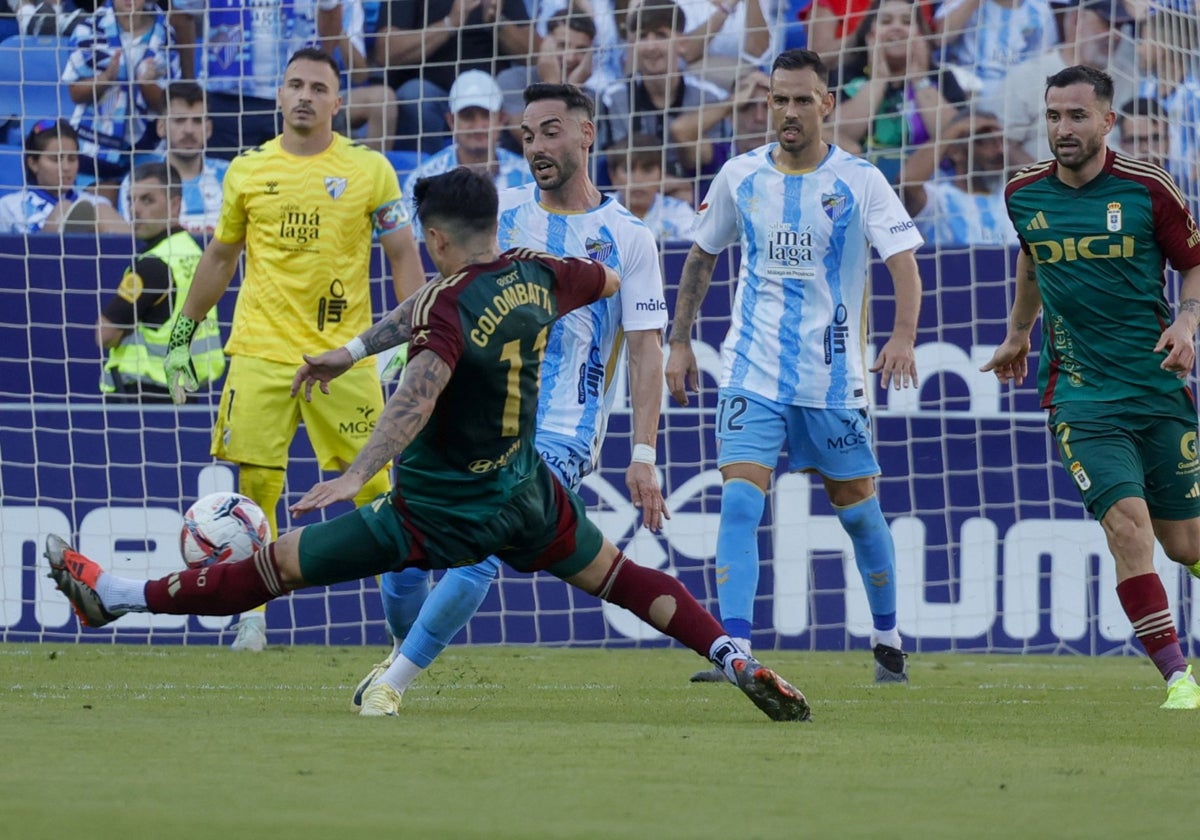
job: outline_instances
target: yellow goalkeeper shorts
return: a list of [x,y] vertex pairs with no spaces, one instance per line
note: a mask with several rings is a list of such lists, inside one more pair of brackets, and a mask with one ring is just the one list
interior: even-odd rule
[[289,391],[298,366],[241,355],[231,357],[212,440],[211,454],[220,459],[242,464],[283,469],[287,467],[289,450],[299,422],[303,420],[320,468],[324,470],[341,470],[348,466],[368,439],[383,408],[384,400],[374,360],[357,366],[331,382],[329,396],[314,387],[311,403],[305,402],[302,393],[293,398]]

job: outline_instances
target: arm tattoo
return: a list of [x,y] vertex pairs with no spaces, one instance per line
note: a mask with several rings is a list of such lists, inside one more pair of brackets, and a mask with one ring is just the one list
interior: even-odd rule
[[375,354],[408,341],[411,337],[411,318],[415,303],[415,296],[410,296],[361,335],[368,356]]
[[1023,332],[1032,328],[1033,322],[1031,321],[1022,321],[1018,322],[1014,322],[1013,327],[1015,330]]
[[368,441],[347,471],[356,473],[366,480],[389,464],[406,449],[428,421],[435,407],[438,398],[449,382],[452,370],[435,352],[421,353],[409,364],[401,386],[389,400]]
[[1188,313],[1198,320],[1200,320],[1200,300],[1193,298],[1189,298],[1179,302],[1179,314]]
[[668,341],[690,341],[690,333],[710,284],[717,255],[710,255],[693,245],[683,265],[676,301],[675,314]]

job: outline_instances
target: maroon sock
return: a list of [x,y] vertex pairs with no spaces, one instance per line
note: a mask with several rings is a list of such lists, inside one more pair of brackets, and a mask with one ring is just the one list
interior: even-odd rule
[[188,569],[147,583],[145,590],[147,604],[151,613],[209,615],[216,616],[235,615],[262,604],[286,592],[274,565],[274,542],[246,560],[216,564],[199,569]]
[[1186,670],[1187,664],[1181,649],[1165,591],[1159,576],[1155,572],[1126,579],[1117,585],[1117,594],[1140,642],[1165,679],[1174,673]]
[[[614,568],[602,586],[600,597],[632,612],[645,622],[672,637],[707,659],[714,641],[725,633],[722,627],[694,598],[678,580],[660,571],[639,566],[620,552],[614,562]],[[660,596],[669,596],[675,600],[675,612],[665,627],[657,625],[650,617],[650,605]]]

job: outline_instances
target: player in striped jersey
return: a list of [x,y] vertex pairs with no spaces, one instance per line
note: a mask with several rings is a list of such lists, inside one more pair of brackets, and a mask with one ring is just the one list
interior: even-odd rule
[[[1006,337],[982,370],[995,372],[1001,382],[1020,384],[1026,375],[1032,325],[1044,309],[1038,385],[1064,466],[1076,484],[1089,511],[1101,522],[1116,564],[1117,594],[1138,638],[1168,684],[1166,709],[1200,708],[1200,692],[1180,646],[1165,589],[1152,564],[1156,539],[1169,557],[1200,578],[1200,461],[1197,457],[1197,409],[1185,379],[1195,363],[1194,336],[1200,317],[1200,232],[1173,180],[1160,167],[1115,154],[1106,144],[1116,119],[1112,109],[1113,81],[1105,72],[1078,64],[1048,78],[1045,113],[1053,158],[1022,170],[1006,186],[1008,213],[1021,241],[1016,267],[1016,292]],[[1164,294],[1166,261],[1183,274],[1178,312],[1174,320]]]
[[[526,89],[522,128],[526,157],[536,182],[500,193],[499,240],[501,247],[529,247],[560,256],[590,257],[616,270],[623,280],[619,294],[561,318],[548,336],[538,408],[536,444],[544,461],[568,489],[576,490],[596,463],[614,396],[614,368],[627,345],[634,445],[625,478],[634,505],[642,510],[642,523],[657,531],[667,514],[655,472],[655,448],[662,396],[662,332],[667,319],[657,247],[650,229],[612,198],[603,196],[588,176],[588,151],[595,139],[592,101],[575,85],[538,83]],[[352,703],[357,708],[365,690],[375,678],[387,678],[401,693],[424,671],[477,611],[500,567],[495,557],[475,565],[449,570],[430,593],[427,575],[416,569],[385,575],[380,583],[385,615],[394,642],[391,654],[371,670],[355,690]]]
[[[341,477],[315,485],[289,509],[298,516],[356,496],[378,471],[395,461],[395,491],[332,520],[292,531],[248,559],[180,572],[152,581],[130,580],[106,572],[55,535],[48,538],[46,555],[54,579],[86,626],[101,627],[128,612],[183,614],[231,614],[300,588],[358,579],[400,568],[446,569],[474,563],[494,552],[520,572],[546,571],[585,592],[622,607],[712,662],[773,721],[809,721],[810,706],[802,693],[734,645],[718,624],[672,575],[631,562],[586,516],[584,502],[556,479],[534,443],[540,368],[551,326],[560,316],[615,292],[621,284],[615,271],[595,260],[557,257],[522,247],[501,252],[496,239],[497,194],[488,176],[462,168],[417,183],[413,194],[430,256],[443,278],[429,284],[376,326],[383,332],[411,323],[410,360],[405,378],[380,415],[368,441]],[[370,686],[362,701],[363,716],[396,715],[402,696],[386,679]],[[314,382],[327,391],[328,377],[296,375],[291,391],[310,397]],[[357,339],[360,352],[375,344],[375,327]],[[341,370],[350,369],[354,358],[343,348]]]
[[[882,387],[916,387],[915,342],[921,283],[913,251],[923,243],[914,224],[878,168],[821,140],[822,122],[834,107],[826,70],[817,52],[789,49],[773,63],[768,101],[778,141],[734,158],[722,167],[699,209],[693,244],[683,268],[670,340],[667,385],[677,402],[687,405],[687,387],[698,387],[698,370],[690,335],[719,253],[740,243],[741,263],[730,328],[722,347],[723,370],[718,401],[717,432],[723,487],[716,562],[718,597],[723,624],[730,635],[749,648],[759,564],[757,530],[765,505],[765,495],[785,443],[789,453],[789,470],[818,472],[841,523],[852,541],[873,617],[872,644],[878,682],[907,682],[907,671],[896,621],[893,541],[875,492],[875,477],[881,471],[873,453],[864,358],[868,243],[881,255],[894,281],[897,307],[893,331],[870,370],[881,373]],[[711,681],[716,675],[700,671],[694,681]]]

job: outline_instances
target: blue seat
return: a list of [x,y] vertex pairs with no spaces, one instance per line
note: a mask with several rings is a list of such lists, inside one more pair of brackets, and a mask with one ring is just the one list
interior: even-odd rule
[[423,154],[417,151],[389,151],[384,153],[397,173],[399,181],[403,185],[405,178],[422,163],[425,158]]
[[51,36],[25,36],[15,35],[0,41],[0,121],[10,129],[7,138],[10,142],[19,142],[38,120],[50,118],[69,117],[74,109],[66,87],[58,82],[71,52],[66,40]]
[[24,186],[24,178],[23,151],[20,145],[0,144],[0,195],[21,190]]

